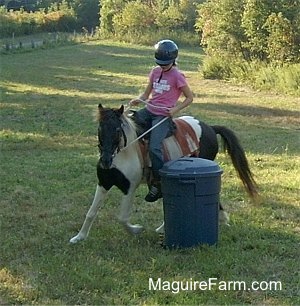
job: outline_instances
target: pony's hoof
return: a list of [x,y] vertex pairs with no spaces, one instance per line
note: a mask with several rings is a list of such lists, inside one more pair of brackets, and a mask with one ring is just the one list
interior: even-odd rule
[[164,232],[164,222],[162,222],[162,223],[158,228],[157,227],[155,231],[157,232],[155,233],[163,234]]
[[140,234],[143,230],[144,229],[143,226],[136,224],[134,225],[130,224],[126,224],[126,228],[129,233],[136,235]]
[[229,216],[225,211],[221,210],[220,212],[219,210],[219,224],[221,225],[225,225],[230,226],[229,221],[230,221]]
[[73,244],[78,243],[78,242],[83,240],[86,238],[79,234],[77,235],[72,238],[71,238],[69,242]]

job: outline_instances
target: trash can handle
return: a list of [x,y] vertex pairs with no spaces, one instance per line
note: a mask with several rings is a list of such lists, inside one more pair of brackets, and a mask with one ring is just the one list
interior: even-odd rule
[[183,184],[194,184],[196,180],[196,178],[194,177],[188,177],[180,176],[179,178],[179,182]]

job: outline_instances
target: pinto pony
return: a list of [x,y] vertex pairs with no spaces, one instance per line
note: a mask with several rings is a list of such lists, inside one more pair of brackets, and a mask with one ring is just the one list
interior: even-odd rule
[[[93,222],[107,194],[111,187],[115,186],[121,190],[123,194],[118,219],[131,234],[139,234],[144,228],[140,225],[130,223],[131,208],[135,192],[140,183],[142,183],[145,172],[145,162],[139,141],[137,141],[138,133],[138,128],[133,120],[124,111],[124,105],[117,109],[105,108],[99,103],[98,110],[98,136],[100,157],[97,166],[97,172],[98,182],[93,202],[86,215],[85,220],[78,234],[69,241],[73,243],[86,239],[88,235]],[[245,153],[233,131],[223,126],[210,126],[191,117],[185,116],[174,120],[183,120],[194,132],[198,136],[197,147],[193,154],[205,159],[214,160],[219,150],[217,138],[217,133],[221,136],[225,145],[225,149],[231,158],[233,164],[248,194],[253,198],[257,196],[257,187],[249,167]],[[220,217],[224,219],[228,218],[220,203]],[[181,153],[174,153],[173,157]],[[162,226],[156,230],[162,230]]]

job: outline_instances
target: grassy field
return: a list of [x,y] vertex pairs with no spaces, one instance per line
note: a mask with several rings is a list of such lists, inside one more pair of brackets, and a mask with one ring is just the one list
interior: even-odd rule
[[[262,202],[255,205],[249,201],[228,158],[221,152],[217,160],[223,170],[221,199],[231,218],[230,226],[221,226],[218,247],[204,246],[182,250],[164,250],[159,244],[159,237],[154,231],[162,219],[162,203],[150,204],[143,201],[147,187],[140,186],[134,204],[133,221],[145,225],[145,230],[140,236],[130,236],[116,221],[120,192],[114,189],[94,224],[87,240],[73,246],[67,242],[79,229],[92,200],[97,180],[95,166],[98,158],[96,132],[97,127],[92,118],[99,102],[106,106],[125,104],[142,90],[147,81],[147,74],[153,64],[152,48],[101,41],[46,50],[38,50],[22,54],[1,55],[1,118],[0,122],[1,156],[0,243],[0,304],[146,304],[220,304],[299,305],[299,218],[299,98],[254,91],[248,88],[214,81],[201,80],[198,70],[203,56],[198,49],[180,49],[179,67],[184,71],[195,94],[195,103],[186,110],[185,114],[191,114],[208,123],[226,125],[237,133],[246,152],[260,189]],[[245,282],[248,288],[212,285],[211,287],[174,293],[166,287],[159,291],[149,290],[149,279],[173,282],[197,281],[228,282]],[[249,287],[253,281],[262,282],[259,291]]]

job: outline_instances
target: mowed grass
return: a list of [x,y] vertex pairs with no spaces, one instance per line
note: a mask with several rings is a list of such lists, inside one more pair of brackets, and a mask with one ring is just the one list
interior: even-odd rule
[[[198,71],[203,55],[199,49],[180,49],[179,67],[184,70],[195,95],[195,103],[182,113],[193,115],[210,124],[221,124],[235,130],[246,152],[260,189],[261,204],[253,204],[246,195],[228,157],[221,152],[217,160],[223,170],[221,199],[231,218],[230,225],[220,227],[218,247],[201,246],[183,250],[166,250],[161,247],[155,229],[163,218],[161,201],[151,205],[143,200],[147,189],[142,185],[138,190],[133,207],[133,221],[145,225],[145,231],[137,237],[129,235],[116,220],[121,193],[114,188],[99,214],[86,241],[71,246],[68,241],[79,230],[92,200],[97,182],[95,168],[98,157],[96,133],[97,125],[92,118],[99,102],[107,106],[120,106],[139,94],[147,82],[147,75],[153,64],[153,48],[102,41],[19,54],[1,56],[1,135],[0,262],[0,304],[147,304],[235,304],[296,305],[300,303],[299,294],[299,98],[254,91],[248,88],[216,81],[202,80]],[[265,282],[280,281],[282,287],[257,290],[238,288],[222,289],[214,285],[210,290],[193,290],[174,293],[170,290],[149,291],[149,278],[165,281],[207,281],[214,278],[216,282],[244,281],[250,287],[252,281]]]

